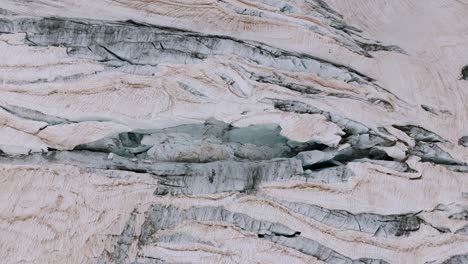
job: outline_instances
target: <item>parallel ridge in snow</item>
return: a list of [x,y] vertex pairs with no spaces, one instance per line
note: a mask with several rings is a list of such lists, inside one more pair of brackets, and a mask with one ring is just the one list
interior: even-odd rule
[[468,263],[468,156],[467,101],[468,28],[460,23],[468,14],[464,1],[434,0],[358,1],[318,0],[185,0],[175,1],[141,0],[92,1],[84,0],[43,1],[3,0],[0,6],[0,203],[0,253],[3,263],[450,263]]

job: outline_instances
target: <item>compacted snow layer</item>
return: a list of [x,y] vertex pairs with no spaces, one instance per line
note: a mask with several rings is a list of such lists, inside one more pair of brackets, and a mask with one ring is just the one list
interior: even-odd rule
[[1,263],[468,263],[468,109],[468,24],[463,22],[468,15],[468,2],[461,0],[394,0],[390,1],[348,0],[182,0],[178,1],[140,0],[91,1],[85,0],[42,1],[2,0],[0,7],[0,249]]

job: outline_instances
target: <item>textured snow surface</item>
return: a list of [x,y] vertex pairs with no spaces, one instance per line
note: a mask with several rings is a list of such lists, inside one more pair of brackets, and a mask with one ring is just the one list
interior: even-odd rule
[[308,263],[468,263],[468,24],[468,0],[133,0],[1,0],[0,7],[0,263]]

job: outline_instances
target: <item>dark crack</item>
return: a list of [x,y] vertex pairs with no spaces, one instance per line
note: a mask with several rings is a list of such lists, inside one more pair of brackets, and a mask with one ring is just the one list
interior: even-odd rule
[[[311,239],[302,236],[300,231],[293,230],[282,224],[266,221],[258,220],[245,214],[232,212],[222,207],[194,207],[184,210],[171,206],[153,205],[148,212],[147,218],[142,227],[142,232],[139,241],[140,245],[146,245],[156,243],[162,239],[157,235],[158,231],[174,229],[177,225],[186,221],[192,221],[205,222],[209,221],[224,222],[229,224],[236,228],[249,232],[255,233],[259,239],[264,239],[272,242],[298,251],[317,258],[328,263],[335,263],[339,259],[348,263],[388,263],[382,260],[372,259],[360,259],[354,260],[318,243]],[[179,239],[179,237],[173,237]]]
[[[112,61],[134,65],[157,65],[161,63],[177,63],[181,64],[196,63],[212,55],[234,54],[265,66],[272,67],[282,70],[312,72],[319,75],[329,76],[332,72],[334,78],[343,78],[340,76],[348,76],[343,81],[353,80],[363,83],[370,83],[373,79],[351,68],[307,55],[287,51],[271,47],[262,43],[245,41],[229,37],[216,35],[207,35],[178,29],[138,23],[134,21],[115,22],[94,20],[74,20],[59,18],[45,18],[41,19],[25,18],[18,18],[13,20],[4,19],[0,20],[0,31],[15,33],[26,32],[28,41],[34,45],[43,46],[62,46],[70,49],[68,54],[72,56],[93,56],[97,61],[108,62]],[[159,43],[159,47],[155,47],[154,43]]]
[[11,114],[21,118],[24,119],[42,122],[48,123],[46,124],[50,125],[66,124],[75,123],[67,119],[55,116],[48,115],[36,110],[34,110],[27,108],[18,106],[10,105],[2,105],[4,106],[0,106],[0,108],[6,111]]
[[342,210],[332,210],[315,205],[295,202],[282,201],[278,201],[280,204],[293,211],[332,227],[348,230],[352,230],[371,234],[376,236],[393,237],[409,236],[413,232],[420,230],[420,225],[424,222],[416,213],[396,215],[381,215],[369,213],[352,214],[352,213]]
[[461,75],[460,79],[463,80],[468,80],[468,66],[464,66],[461,70]]
[[449,258],[442,262],[442,264],[467,264],[468,262],[468,253],[466,254],[462,254],[453,256]]

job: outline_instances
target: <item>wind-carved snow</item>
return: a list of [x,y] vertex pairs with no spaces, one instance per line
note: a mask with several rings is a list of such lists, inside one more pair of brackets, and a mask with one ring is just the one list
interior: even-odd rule
[[468,263],[468,181],[466,111],[468,50],[465,24],[458,22],[468,14],[463,1],[394,1],[390,2],[318,0],[192,1],[51,1],[3,0],[0,9],[0,183],[0,253],[4,263]]

